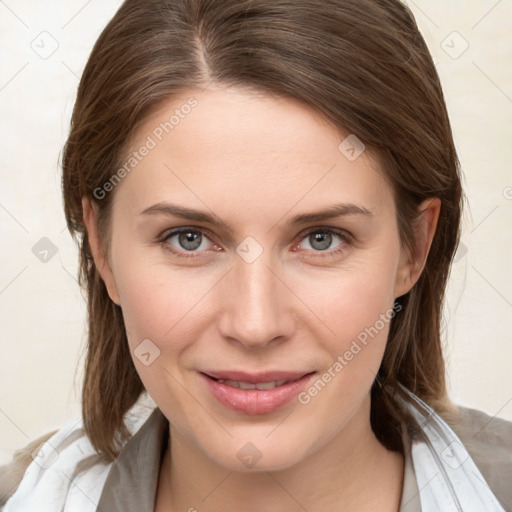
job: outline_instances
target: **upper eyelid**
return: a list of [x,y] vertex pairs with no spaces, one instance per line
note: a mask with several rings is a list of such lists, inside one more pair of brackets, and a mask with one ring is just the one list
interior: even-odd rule
[[162,234],[157,237],[160,240],[164,240],[168,238],[177,234],[189,231],[194,232],[199,232],[206,236],[211,241],[215,243],[214,239],[218,237],[211,232],[208,228],[196,226],[178,226],[180,227],[169,228],[162,232]]

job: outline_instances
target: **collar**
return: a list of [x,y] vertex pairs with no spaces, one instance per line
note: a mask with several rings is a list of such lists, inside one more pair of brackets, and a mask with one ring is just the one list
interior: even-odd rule
[[[97,512],[113,512],[117,511],[130,512],[153,512],[159,475],[160,466],[168,443],[169,427],[169,422],[157,406],[142,426],[125,445],[112,465],[104,485],[103,490],[97,507]],[[421,512],[418,487],[416,482],[411,455],[410,446],[411,441],[404,428],[404,457],[405,461],[404,478],[400,512]]]
[[113,512],[117,511],[130,512],[153,512],[160,467],[168,442],[169,422],[157,406],[141,427],[128,441],[112,465],[104,485],[103,490],[97,508],[97,512]]

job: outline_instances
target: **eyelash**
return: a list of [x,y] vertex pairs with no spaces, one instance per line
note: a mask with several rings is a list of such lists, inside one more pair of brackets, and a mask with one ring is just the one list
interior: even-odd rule
[[[338,236],[343,243],[337,248],[333,250],[318,251],[314,251],[317,255],[313,257],[332,257],[347,249],[345,247],[353,242],[353,238],[351,234],[344,230],[330,227],[315,227],[298,236],[299,243],[314,233],[332,234]],[[200,233],[211,242],[214,243],[206,230],[197,228],[187,227],[183,227],[164,232],[157,240],[167,250],[178,257],[186,259],[202,258],[201,252],[195,253],[196,252],[179,251],[175,250],[168,242],[170,238],[185,232]]]

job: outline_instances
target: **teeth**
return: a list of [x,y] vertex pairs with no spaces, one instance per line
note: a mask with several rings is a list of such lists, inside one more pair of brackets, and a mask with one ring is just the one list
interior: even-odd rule
[[255,389],[257,388],[257,384],[242,382],[238,382],[238,386],[239,388],[244,390]]
[[265,390],[272,389],[278,386],[279,385],[277,381],[273,381],[273,382],[262,383],[258,383],[256,384],[256,388],[259,390]]
[[285,380],[273,381],[261,383],[255,383],[257,384],[230,380],[226,379],[219,379],[218,382],[228,385],[228,386],[246,390],[256,389],[261,390],[267,390],[272,389],[276,387],[281,386],[287,382],[289,382]]

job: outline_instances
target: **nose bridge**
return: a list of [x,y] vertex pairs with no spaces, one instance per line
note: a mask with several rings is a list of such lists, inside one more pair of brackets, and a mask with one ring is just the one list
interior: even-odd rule
[[243,254],[235,259],[234,266],[224,287],[222,295],[226,305],[223,309],[223,315],[221,323],[221,331],[224,336],[235,340],[244,345],[252,347],[264,346],[276,339],[290,336],[293,328],[293,321],[290,310],[290,302],[291,298],[275,274],[279,272],[274,267],[270,251],[264,251],[254,260],[244,258]]

